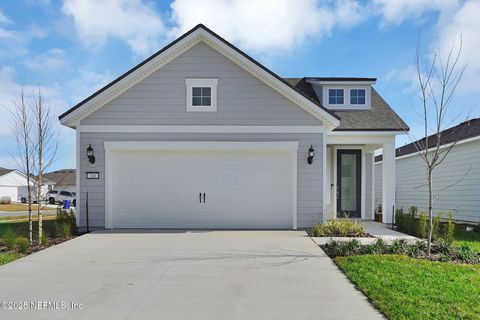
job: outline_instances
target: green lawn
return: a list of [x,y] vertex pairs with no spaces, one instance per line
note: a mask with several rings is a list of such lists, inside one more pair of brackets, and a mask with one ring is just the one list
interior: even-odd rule
[[480,251],[480,233],[471,231],[472,232],[467,232],[462,228],[460,226],[456,229],[455,234],[455,238],[454,245],[460,246],[466,244],[470,246],[474,249],[478,251]]
[[0,253],[0,266],[4,264],[8,263],[17,259],[21,257],[21,255],[16,253]]
[[460,265],[451,263],[435,262],[396,255],[365,255],[361,256],[338,257],[334,260],[353,282],[369,297],[370,301],[390,319],[480,319],[480,305],[479,301],[480,293],[480,265]]

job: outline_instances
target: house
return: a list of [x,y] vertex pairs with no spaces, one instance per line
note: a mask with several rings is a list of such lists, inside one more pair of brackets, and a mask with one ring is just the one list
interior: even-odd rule
[[[434,170],[433,179],[433,210],[435,214],[444,213],[444,219],[447,212],[451,212],[454,219],[460,221],[480,223],[480,118],[469,120],[451,128],[442,131],[440,144],[442,149],[446,148],[456,141],[455,145],[442,163]],[[428,194],[425,165],[419,154],[417,146],[426,146],[424,138],[396,149],[396,208],[402,207],[406,209],[412,206],[418,207],[420,211],[427,211],[427,205]],[[375,166],[376,188],[375,192],[376,204],[381,206],[382,200],[381,180],[382,174],[382,156],[377,156]],[[435,134],[428,137],[429,149],[437,145],[437,138]]]
[[76,190],[76,169],[63,169],[47,173],[43,175],[45,185],[48,185],[48,190],[66,191],[75,192]]
[[394,206],[395,136],[409,129],[373,88],[375,78],[328,78],[322,77],[283,79],[204,26],[198,25],[190,31],[61,115],[61,123],[76,130],[78,225],[86,227],[86,197],[88,192],[88,207],[90,228],[202,228],[285,229],[306,228],[323,221],[337,217],[372,219],[374,208],[374,151],[382,147],[385,157],[383,203]]
[[26,191],[27,187],[26,176],[19,171],[14,169],[9,169],[0,167],[0,199],[10,199],[10,201],[15,202],[20,201],[22,195],[27,193]]

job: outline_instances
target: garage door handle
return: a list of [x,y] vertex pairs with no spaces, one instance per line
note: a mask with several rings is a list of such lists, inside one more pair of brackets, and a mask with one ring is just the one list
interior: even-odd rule
[[206,195],[207,194],[203,193],[203,203],[207,202],[206,201]]
[[199,193],[199,202],[202,203],[202,195],[203,194]]

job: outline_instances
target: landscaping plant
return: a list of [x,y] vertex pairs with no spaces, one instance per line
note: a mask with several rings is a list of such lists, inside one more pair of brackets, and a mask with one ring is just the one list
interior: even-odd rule
[[428,223],[427,216],[426,212],[422,212],[420,215],[420,217],[418,225],[418,229],[417,233],[419,237],[424,239],[427,237],[428,233]]
[[9,227],[5,228],[3,228],[0,236],[3,240],[3,242],[6,248],[10,251],[14,249],[16,244],[17,234]]
[[25,237],[20,237],[16,238],[16,247],[19,253],[27,253],[29,249],[30,243],[29,245],[29,240]]
[[359,222],[354,220],[345,219],[336,219],[338,220],[327,221],[327,222],[315,225],[312,230],[312,236],[317,237],[357,237],[366,236],[363,224]]
[[40,244],[43,246],[47,246],[49,242],[49,240],[47,232],[44,230],[43,230],[41,239],[40,240]]

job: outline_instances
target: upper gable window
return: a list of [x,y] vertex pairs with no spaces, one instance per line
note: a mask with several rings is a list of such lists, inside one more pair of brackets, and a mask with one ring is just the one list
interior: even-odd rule
[[366,102],[365,96],[366,98],[366,93],[365,89],[351,89],[350,92],[350,103],[353,105],[364,105]]
[[217,89],[218,79],[200,79],[186,79],[186,84],[187,96],[186,107],[187,111],[192,112],[217,112]]
[[344,89],[329,89],[328,94],[329,92],[329,104],[333,105],[338,104],[344,105]]

